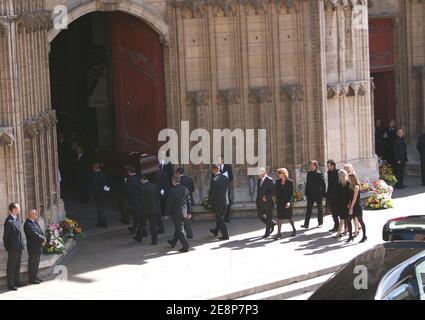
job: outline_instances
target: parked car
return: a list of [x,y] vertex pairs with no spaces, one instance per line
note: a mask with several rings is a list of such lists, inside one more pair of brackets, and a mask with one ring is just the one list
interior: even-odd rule
[[425,300],[425,242],[399,241],[401,242],[389,242],[378,245],[353,259],[336,273],[310,296],[309,300]]
[[384,225],[383,230],[383,241],[398,241],[402,240],[413,241],[425,241],[425,215],[418,215],[416,216],[412,216],[402,217],[390,220]]

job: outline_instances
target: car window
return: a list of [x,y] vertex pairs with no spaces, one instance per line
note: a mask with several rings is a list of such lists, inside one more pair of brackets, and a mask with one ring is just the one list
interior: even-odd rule
[[425,300],[425,259],[415,266],[416,279],[417,279],[420,296],[421,301],[422,300]]
[[413,287],[410,283],[405,283],[399,286],[398,286],[383,298],[383,300],[416,300]]

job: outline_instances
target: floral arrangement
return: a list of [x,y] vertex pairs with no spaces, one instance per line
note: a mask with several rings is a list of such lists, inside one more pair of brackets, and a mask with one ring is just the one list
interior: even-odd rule
[[66,218],[65,220],[60,223],[61,229],[62,227],[63,232],[62,236],[65,237],[76,239],[78,239],[82,237],[82,230],[81,228],[76,221],[72,219]]
[[62,254],[65,248],[64,241],[62,237],[62,231],[63,231],[60,225],[61,224],[54,223],[47,225],[46,236],[46,244],[44,248],[45,253],[52,254]]
[[392,166],[387,162],[384,160],[380,160],[379,163],[379,179],[384,180],[388,185],[393,186],[397,183],[397,180],[394,174]]
[[[208,194],[203,200],[201,204],[206,210],[211,210],[212,208],[210,204]],[[208,193],[209,195],[209,192]]]
[[297,191],[296,190],[293,194],[293,201],[296,202],[303,200],[303,197],[301,192]]
[[363,192],[367,192],[371,190],[371,186],[370,186],[369,182],[365,181],[367,182],[362,182],[360,185],[360,191]]
[[367,199],[366,204],[366,208],[373,210],[393,208],[393,202],[391,198],[393,190],[393,187],[389,185],[383,180],[378,180],[373,183],[371,189],[373,191],[373,195]]

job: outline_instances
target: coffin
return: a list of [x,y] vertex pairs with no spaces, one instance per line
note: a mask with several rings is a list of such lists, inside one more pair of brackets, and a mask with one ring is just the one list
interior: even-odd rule
[[140,173],[143,175],[150,175],[159,172],[159,161],[157,157],[153,155],[150,155],[144,154],[140,156]]

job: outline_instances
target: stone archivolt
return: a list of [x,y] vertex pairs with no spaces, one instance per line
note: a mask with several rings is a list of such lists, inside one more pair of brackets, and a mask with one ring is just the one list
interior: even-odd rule
[[334,99],[345,96],[349,97],[360,96],[364,96],[368,93],[368,89],[369,85],[367,81],[357,81],[348,83],[343,83],[327,84],[327,95],[328,99]]

